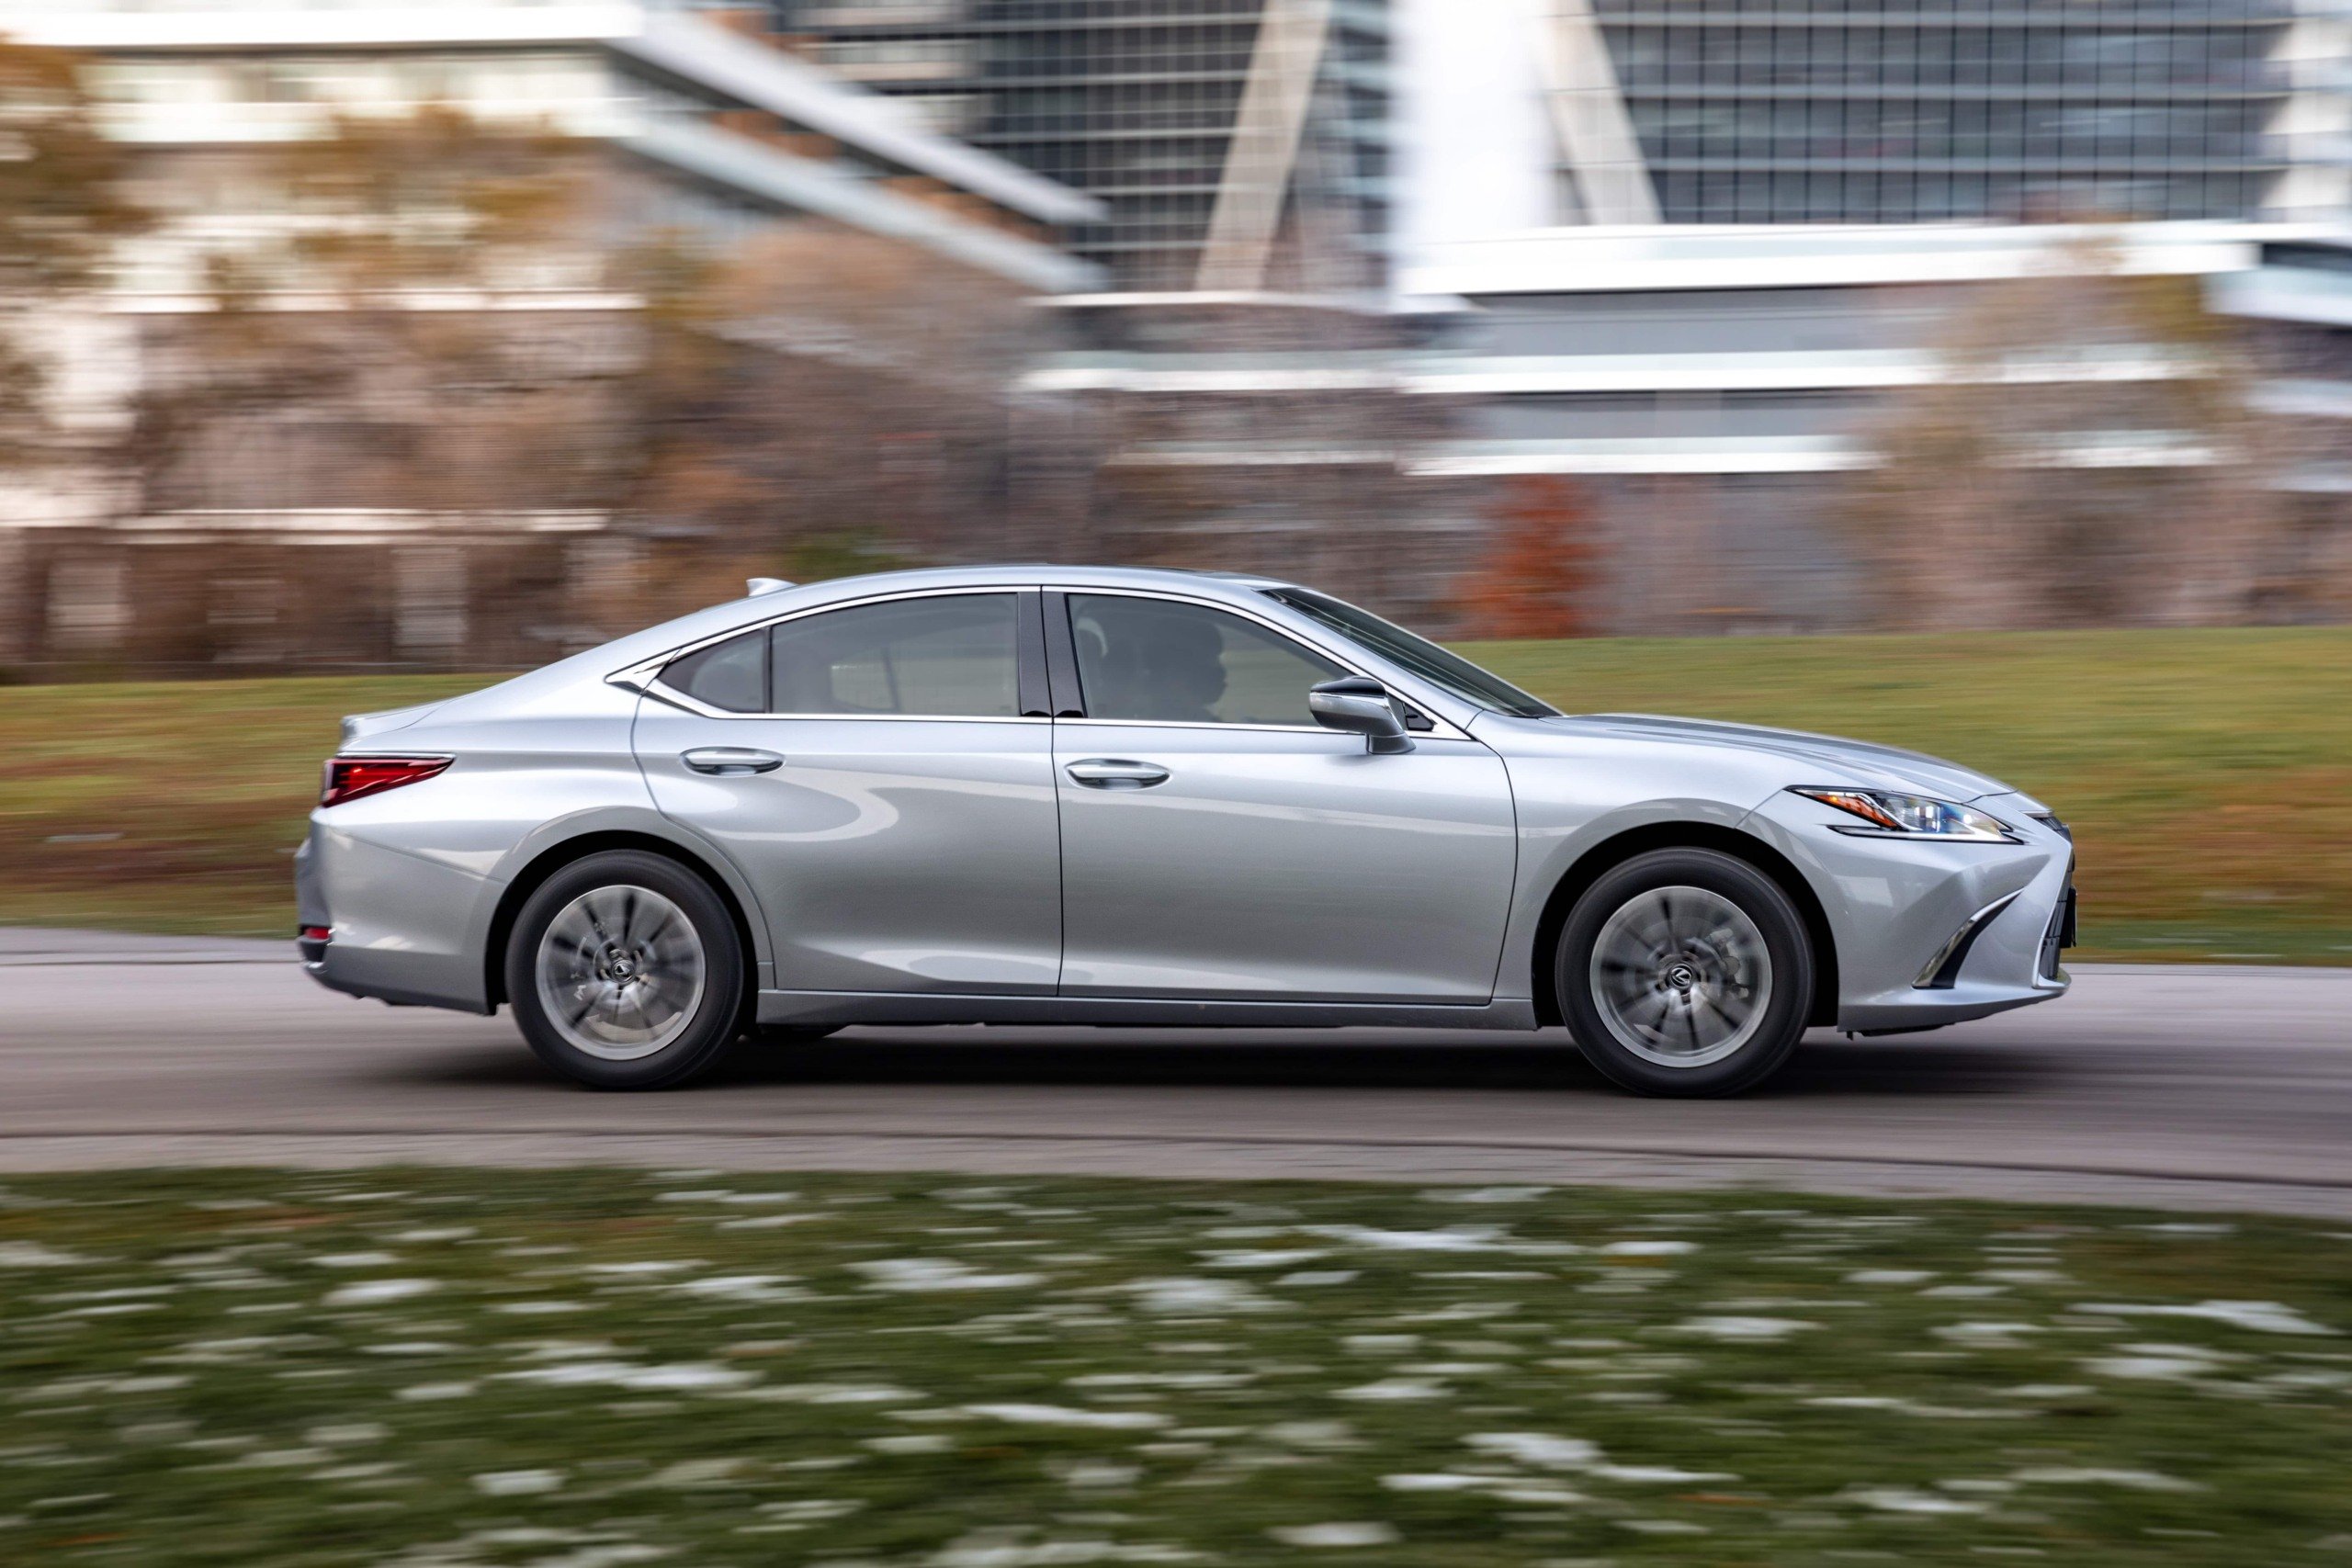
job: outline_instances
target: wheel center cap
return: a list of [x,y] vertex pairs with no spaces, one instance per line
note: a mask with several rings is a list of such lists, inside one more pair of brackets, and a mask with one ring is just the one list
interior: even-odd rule
[[1665,970],[1664,978],[1668,985],[1679,991],[1689,991],[1698,983],[1699,977],[1697,971],[1689,964],[1677,964]]
[[625,980],[634,977],[638,965],[633,956],[627,954],[618,954],[612,959],[609,966],[612,976],[616,979]]

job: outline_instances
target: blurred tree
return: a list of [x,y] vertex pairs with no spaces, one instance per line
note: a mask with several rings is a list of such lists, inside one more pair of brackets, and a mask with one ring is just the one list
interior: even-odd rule
[[879,237],[815,221],[773,231],[716,255],[668,243],[629,260],[642,340],[628,390],[632,470],[621,506],[669,560],[658,574],[678,598],[704,602],[725,581],[756,573],[821,577],[919,559],[990,559],[1020,551],[1006,491],[1013,382],[1040,330],[1035,310],[1012,285]]
[[79,293],[101,280],[113,243],[145,226],[148,216],[126,190],[124,154],[103,133],[75,57],[58,50],[23,47],[0,37],[0,462],[26,460],[45,449],[52,435],[43,405],[48,368],[30,331],[61,297]]
[[449,108],[429,106],[405,117],[337,117],[321,140],[287,143],[253,171],[260,207],[243,236],[203,257],[206,310],[156,324],[133,443],[152,508],[374,505],[449,510],[589,505],[608,453],[586,415],[616,365],[618,309],[595,307],[594,256],[567,243],[582,226],[591,195],[580,152],[559,138],[487,128]]
[[[1009,390],[1036,323],[1012,286],[897,243],[817,221],[793,222],[734,243],[637,222],[628,178],[571,142],[431,107],[403,118],[339,117],[320,140],[288,145],[265,168],[281,220],[209,260],[209,310],[159,325],[136,443],[152,509],[395,507],[449,520],[572,511],[601,520],[604,539],[566,617],[534,633],[573,641],[737,592],[746,575],[825,576],[906,560],[1003,555]],[[545,555],[487,559],[480,538],[444,545],[465,552],[473,657],[530,658],[503,607],[547,580]],[[429,585],[450,573],[420,566],[409,580]]]
[[144,226],[148,215],[125,191],[125,159],[119,146],[104,136],[75,57],[60,50],[23,47],[0,37],[0,296],[14,299],[32,293],[85,288],[100,276],[115,242]]
[[1481,565],[1460,584],[1458,593],[1468,636],[1495,638],[1538,638],[1584,636],[1589,629],[1584,601],[1593,588],[1595,551],[1593,513],[1581,486],[1562,475],[1521,475],[1505,481],[1488,548]]
[[[611,417],[628,348],[626,303],[604,293],[593,244],[598,194],[583,148],[534,129],[486,124],[431,104],[405,115],[330,117],[317,138],[245,152],[237,171],[241,204],[193,264],[202,309],[147,317],[135,422],[125,452],[149,514],[204,512],[331,514],[348,508],[406,514],[404,542],[379,550],[374,578],[400,604],[372,660],[530,661],[573,639],[574,629],[548,617],[546,584],[560,578],[563,515],[591,516],[611,492],[621,445]],[[308,550],[182,576],[147,591],[142,622],[218,628],[217,646],[183,658],[293,658],[317,639],[304,615],[306,579],[323,566]],[[229,597],[275,610],[226,617],[220,606]],[[243,583],[257,570],[275,574],[275,592]]]
[[2275,467],[2275,444],[2246,407],[2247,358],[2224,322],[2203,309],[2195,279],[2122,276],[2105,243],[2077,245],[2048,271],[1986,287],[1957,309],[1938,351],[1939,374],[1894,402],[1889,418],[1872,433],[1878,460],[1849,487],[1843,520],[1874,571],[1873,605],[1883,625],[1927,628],[2231,620],[2244,616],[2278,509],[2266,479]]

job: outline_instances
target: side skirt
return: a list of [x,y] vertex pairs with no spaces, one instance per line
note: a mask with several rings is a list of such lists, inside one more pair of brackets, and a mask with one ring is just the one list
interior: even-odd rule
[[1361,1027],[1534,1031],[1539,1027],[1532,999],[1509,998],[1472,1006],[1034,996],[762,990],[756,1014],[763,1024],[1013,1024],[1035,1026],[1330,1028]]

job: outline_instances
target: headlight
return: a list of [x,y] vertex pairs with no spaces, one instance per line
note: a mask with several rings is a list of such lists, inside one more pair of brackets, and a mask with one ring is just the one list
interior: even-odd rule
[[1905,794],[1873,790],[1796,787],[1792,792],[1860,818],[1867,826],[1833,825],[1833,830],[1860,836],[1925,837],[1973,841],[2020,842],[2002,821],[1962,805]]

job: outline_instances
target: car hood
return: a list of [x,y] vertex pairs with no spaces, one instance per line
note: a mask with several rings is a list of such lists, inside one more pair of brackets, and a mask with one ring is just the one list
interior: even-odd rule
[[1643,714],[1599,714],[1543,720],[1547,728],[1565,728],[1621,738],[1645,738],[1668,742],[1730,747],[1786,758],[1792,765],[1814,771],[1813,776],[1791,779],[1792,784],[1852,784],[1915,792],[1962,802],[2010,792],[2010,786],[1984,773],[1921,753],[1852,739],[1764,727]]

